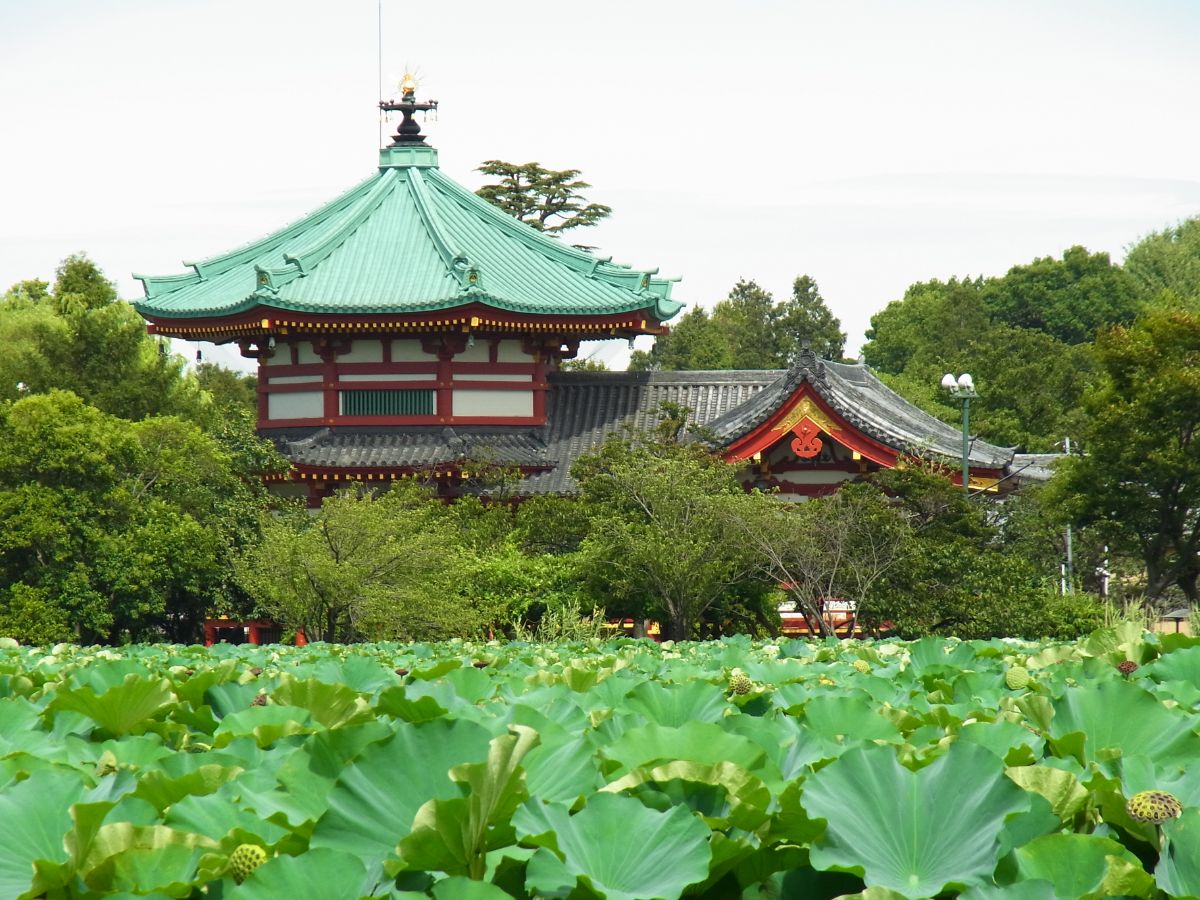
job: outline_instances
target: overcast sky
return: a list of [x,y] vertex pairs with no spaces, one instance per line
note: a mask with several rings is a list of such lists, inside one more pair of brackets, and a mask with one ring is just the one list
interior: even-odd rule
[[[593,199],[614,207],[613,218],[577,238],[622,261],[681,277],[675,297],[709,307],[744,276],[785,297],[796,274],[813,276],[857,351],[870,317],[916,280],[991,273],[1080,244],[1119,256],[1136,238],[1200,212],[1200,2],[1002,2],[672,2],[443,2],[419,4],[382,0],[382,74],[389,95],[408,64],[420,70],[420,95],[441,101],[438,119],[425,125],[446,174],[473,188],[482,182],[474,168],[488,158],[582,169]],[[379,144],[378,0],[163,0],[0,2],[0,288],[27,277],[51,278],[57,262],[76,250],[89,253],[129,298],[141,294],[132,272],[164,274],[262,235],[318,207],[371,173]],[[601,355],[620,364],[621,350],[608,345]]]

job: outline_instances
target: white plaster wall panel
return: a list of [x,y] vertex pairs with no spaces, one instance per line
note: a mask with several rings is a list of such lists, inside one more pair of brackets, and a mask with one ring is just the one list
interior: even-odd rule
[[453,397],[454,417],[533,417],[533,393],[524,391],[494,390],[455,390]]
[[393,373],[371,374],[340,374],[339,383],[356,382],[385,382],[394,381],[398,382],[409,381],[431,381],[436,380],[436,371],[432,370],[426,373]]
[[409,340],[393,340],[392,344],[391,357],[394,362],[428,362],[436,359],[436,355],[428,354],[423,351],[419,340]]
[[337,359],[338,363],[375,363],[383,361],[383,349],[381,340],[369,340],[355,339],[350,352],[338,355]]
[[319,418],[323,416],[323,393],[318,391],[312,392],[274,393],[268,395],[268,419]]
[[321,383],[321,375],[299,375],[295,376],[271,376],[268,383],[273,385],[284,384],[313,383]]
[[460,353],[456,354],[454,358],[455,362],[480,363],[485,363],[489,361],[489,342],[486,340],[478,340],[477,338],[473,346],[468,346]]
[[503,363],[528,363],[532,362],[534,358],[523,351],[521,341],[517,340],[504,340],[499,343],[497,361]]
[[311,342],[305,341],[298,342],[298,360],[299,364],[321,363],[322,361],[319,355],[313,351]]
[[476,381],[499,382],[520,382],[527,383],[532,382],[533,377],[532,374],[480,374],[460,373],[455,375],[455,381]]
[[854,474],[849,472],[832,470],[812,470],[804,472],[794,471],[779,473],[773,473],[773,477],[782,482],[796,484],[835,484],[853,478]]

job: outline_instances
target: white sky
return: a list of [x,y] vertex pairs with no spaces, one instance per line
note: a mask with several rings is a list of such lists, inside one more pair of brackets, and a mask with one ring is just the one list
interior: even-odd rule
[[[1137,2],[932,2],[708,2],[704,0],[403,3],[383,0],[383,73],[389,94],[409,62],[423,75],[420,95],[441,100],[440,120],[425,125],[446,173],[472,188],[482,182],[473,169],[488,157],[583,170],[592,198],[615,208],[611,220],[577,237],[619,260],[681,277],[676,298],[709,307],[743,275],[785,297],[796,274],[812,275],[857,349],[870,317],[917,279],[996,273],[1078,243],[1119,256],[1139,236],[1200,212],[1200,2]],[[377,0],[153,0],[0,1],[0,288],[29,277],[50,278],[59,259],[86,250],[130,298],[141,294],[131,272],[167,274],[275,229],[318,206],[371,173],[378,145]],[[600,355],[620,365],[625,353],[610,344]]]

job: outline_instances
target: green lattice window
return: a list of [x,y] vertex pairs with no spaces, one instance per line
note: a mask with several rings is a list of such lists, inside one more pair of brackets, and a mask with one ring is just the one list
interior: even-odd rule
[[434,390],[409,390],[345,390],[340,392],[341,404],[341,414],[345,416],[425,416],[434,414]]

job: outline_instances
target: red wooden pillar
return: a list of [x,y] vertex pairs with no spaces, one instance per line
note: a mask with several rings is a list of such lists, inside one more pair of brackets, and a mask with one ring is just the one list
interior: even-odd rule
[[324,483],[311,480],[306,483],[308,493],[306,499],[306,506],[310,509],[320,509],[323,493]]
[[549,365],[543,356],[539,355],[534,367],[533,386],[533,415],[538,424],[544,424],[546,420],[546,398],[548,389],[547,378]]
[[452,360],[454,355],[454,349],[444,343],[438,351],[437,380],[436,413],[440,421],[446,422],[451,420],[453,416]]
[[338,377],[337,372],[335,351],[331,348],[321,349],[322,369],[323,399],[323,416],[327,425],[332,425],[340,414],[339,407]]

